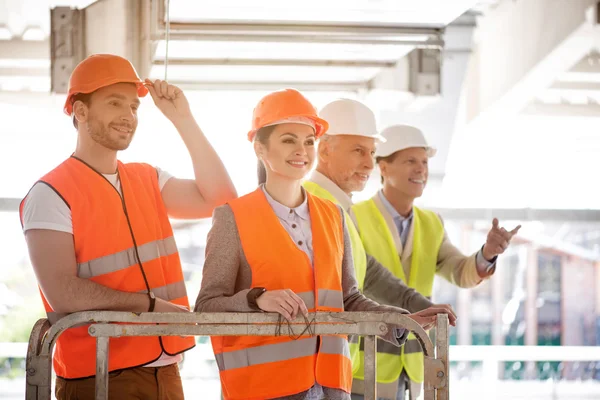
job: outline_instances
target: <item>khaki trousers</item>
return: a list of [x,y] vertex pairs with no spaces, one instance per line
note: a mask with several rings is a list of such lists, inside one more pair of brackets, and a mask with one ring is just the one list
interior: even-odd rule
[[[177,364],[160,367],[139,367],[112,372],[109,375],[109,399],[138,400],[183,400],[184,396],[179,371]],[[95,377],[80,379],[64,379],[57,376],[55,392],[57,400],[95,400]]]

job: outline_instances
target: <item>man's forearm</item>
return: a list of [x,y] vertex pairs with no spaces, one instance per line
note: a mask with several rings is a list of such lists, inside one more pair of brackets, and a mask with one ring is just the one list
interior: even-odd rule
[[81,311],[100,310],[121,311],[144,312],[148,311],[150,303],[148,295],[143,293],[136,293],[119,291],[104,286],[89,280],[76,277],[72,277],[62,280],[62,285],[60,299],[52,299],[53,296],[46,296],[51,306],[56,312],[63,313],[71,313]]
[[367,255],[367,268],[363,292],[367,297],[371,298],[380,303],[391,305],[405,309],[411,312],[416,312],[427,308],[433,305],[431,301],[414,289],[409,287],[401,280],[396,277],[385,267],[377,261],[374,257]]
[[177,122],[175,125],[187,148],[192,160],[194,171],[196,185],[204,200],[215,205],[220,205],[237,196],[235,188],[221,160],[193,117]]

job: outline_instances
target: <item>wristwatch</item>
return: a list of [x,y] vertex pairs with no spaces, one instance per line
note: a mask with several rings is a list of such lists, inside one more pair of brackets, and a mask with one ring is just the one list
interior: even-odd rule
[[148,312],[153,312],[155,307],[156,299],[155,295],[151,290],[149,291],[148,292],[149,300],[150,300]]
[[247,294],[247,299],[249,307],[255,310],[260,310],[260,309],[257,304],[257,300],[261,295],[265,293],[267,289],[263,287],[255,287],[257,288],[252,288]]

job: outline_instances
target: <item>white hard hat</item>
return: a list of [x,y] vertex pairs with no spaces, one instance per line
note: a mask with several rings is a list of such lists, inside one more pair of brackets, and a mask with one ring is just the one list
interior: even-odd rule
[[420,147],[426,149],[428,157],[433,157],[437,151],[434,147],[429,146],[422,132],[416,127],[405,125],[393,125],[383,130],[381,134],[387,141],[376,147],[376,157],[386,157],[398,151],[409,148]]
[[325,133],[328,135],[353,135],[373,138],[381,142],[386,141],[377,132],[375,116],[372,110],[364,104],[358,101],[349,99],[338,99],[324,106],[319,113],[319,117],[325,120],[329,123],[329,128]]

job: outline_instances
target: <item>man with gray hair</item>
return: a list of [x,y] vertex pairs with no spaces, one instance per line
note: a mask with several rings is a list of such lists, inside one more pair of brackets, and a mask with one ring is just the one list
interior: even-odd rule
[[[320,141],[318,151],[318,161],[316,169],[303,186],[312,194],[329,200],[342,206],[348,212],[352,205],[351,193],[363,190],[375,166],[374,156],[377,143],[384,140],[377,132],[374,114],[367,106],[358,101],[347,99],[339,99],[328,104],[320,111],[319,116],[329,122],[329,129]],[[383,304],[392,305],[406,309],[415,314],[447,313],[453,325],[456,317],[450,305],[436,305],[429,299],[408,286],[374,258],[366,253],[353,222],[347,214],[347,224],[352,244],[352,250],[359,289],[367,296]],[[357,336],[350,343],[354,375],[362,375],[362,353]],[[354,380],[353,390],[362,393],[363,381]]]

